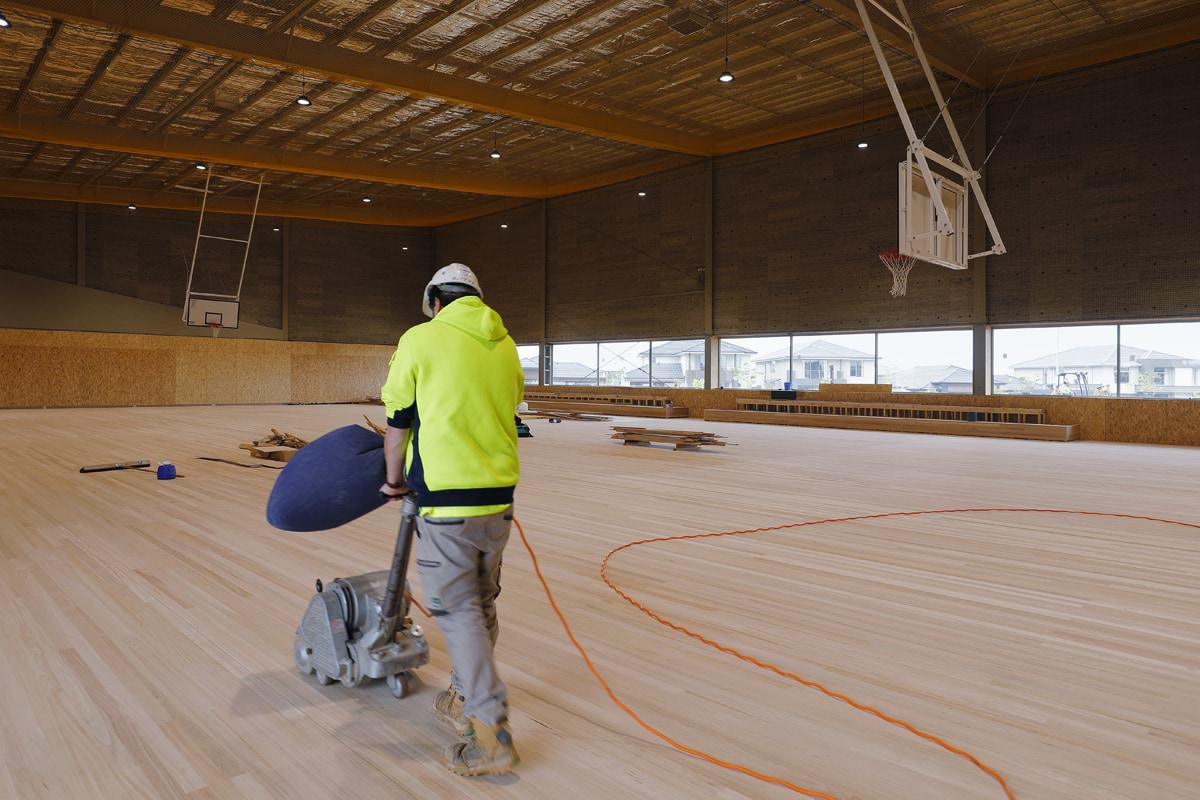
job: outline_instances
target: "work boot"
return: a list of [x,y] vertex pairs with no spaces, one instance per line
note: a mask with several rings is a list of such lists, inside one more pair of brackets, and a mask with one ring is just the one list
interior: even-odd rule
[[511,732],[506,721],[502,721],[495,725],[487,725],[476,719],[470,719],[473,733],[466,741],[451,745],[446,752],[446,766],[457,774],[465,776],[509,774],[519,763],[519,757],[514,747]]
[[457,693],[452,684],[448,689],[439,693],[434,700],[434,708],[437,719],[451,726],[458,735],[463,736],[469,735],[471,731],[471,721],[465,716],[463,697]]

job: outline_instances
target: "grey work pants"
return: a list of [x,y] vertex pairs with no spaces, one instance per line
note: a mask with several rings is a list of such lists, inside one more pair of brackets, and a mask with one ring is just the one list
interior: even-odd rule
[[493,657],[493,650],[499,631],[495,601],[500,592],[500,576],[503,551],[508,541],[513,515],[512,507],[504,512],[477,517],[455,518],[417,517],[417,565],[429,610],[442,633],[451,659],[453,688],[464,698],[464,714],[493,726],[507,717],[507,691],[497,672]]

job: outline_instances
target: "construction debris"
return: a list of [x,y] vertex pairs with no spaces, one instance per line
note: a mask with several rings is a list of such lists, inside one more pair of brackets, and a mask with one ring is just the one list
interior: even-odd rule
[[371,419],[364,415],[364,419],[371,430],[382,436],[386,435],[386,429],[374,423]]
[[274,470],[282,470],[283,466],[275,466],[264,464],[250,463],[240,462],[222,458],[212,457],[197,457],[197,460],[203,460],[224,463],[245,468],[262,468]]
[[286,432],[281,433],[272,427],[271,436],[249,443],[243,443],[239,445],[239,449],[247,450],[254,457],[286,462],[294,455],[297,450],[307,445],[309,442]]
[[79,469],[79,473],[85,473],[142,468],[150,466],[150,460],[135,460],[137,461],[116,462],[104,464],[85,466]]
[[624,445],[660,443],[674,444],[676,450],[687,449],[698,449],[702,446],[724,446],[731,444],[721,440],[725,438],[712,433],[693,431],[686,431],[613,426],[612,430],[616,431],[611,438],[623,441]]

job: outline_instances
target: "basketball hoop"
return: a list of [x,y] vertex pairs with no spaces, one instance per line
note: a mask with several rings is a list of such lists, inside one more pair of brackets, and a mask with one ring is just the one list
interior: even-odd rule
[[213,338],[217,338],[220,330],[223,326],[220,322],[210,322],[209,325],[212,331]]
[[899,297],[905,295],[906,291],[907,278],[915,262],[914,257],[893,251],[886,251],[879,254],[879,258],[887,266],[893,277],[893,284],[891,292],[892,297]]

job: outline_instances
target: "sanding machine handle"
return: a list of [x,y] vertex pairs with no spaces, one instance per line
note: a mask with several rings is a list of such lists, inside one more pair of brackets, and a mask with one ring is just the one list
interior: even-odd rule
[[404,495],[402,503],[400,527],[396,542],[394,553],[381,615],[383,624],[394,624],[399,612],[400,602],[404,591],[418,506],[414,494]]

